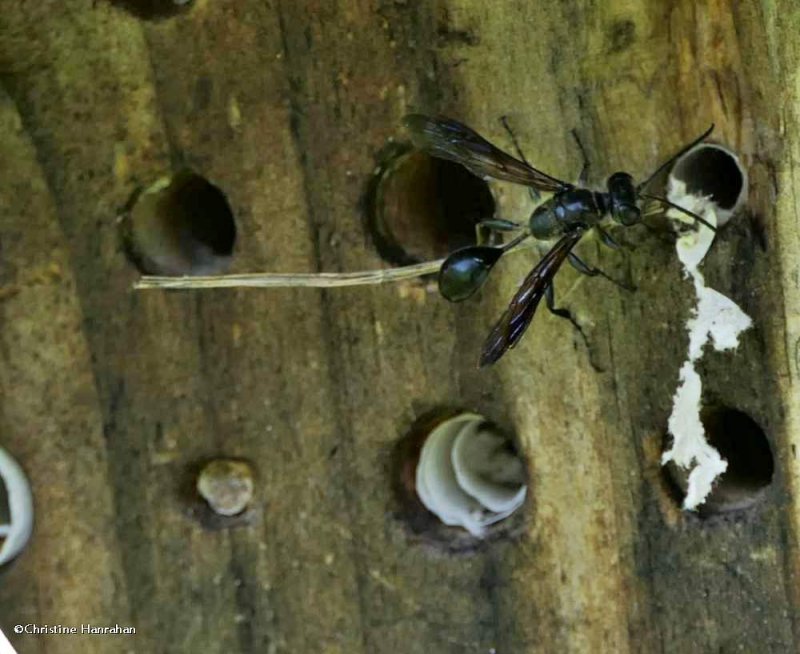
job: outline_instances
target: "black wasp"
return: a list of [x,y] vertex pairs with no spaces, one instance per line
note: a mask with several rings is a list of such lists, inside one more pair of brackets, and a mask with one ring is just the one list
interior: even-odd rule
[[[577,186],[554,177],[532,167],[522,154],[512,134],[520,159],[503,152],[465,125],[451,119],[412,114],[404,119],[415,146],[436,157],[460,163],[476,175],[529,186],[537,199],[540,191],[554,194],[533,211],[527,229],[504,246],[479,245],[462,248],[449,255],[439,271],[439,288],[444,298],[456,302],[466,300],[485,282],[491,269],[503,254],[529,236],[544,240],[561,237],[527,276],[485,341],[480,358],[480,366],[492,365],[509,349],[515,346],[529,325],[541,299],[545,297],[548,308],[557,315],[570,316],[565,310],[554,308],[553,278],[566,259],[580,272],[590,275],[605,274],[586,264],[571,251],[588,229],[596,229],[603,243],[614,248],[620,247],[599,223],[608,216],[625,227],[642,222],[644,200],[658,202],[682,212],[710,228],[715,229],[699,216],[663,198],[643,192],[648,185],[675,160],[707,137],[713,130],[713,124],[705,132],[666,161],[641,183],[635,184],[632,176],[625,172],[617,172],[608,177],[606,191],[593,191],[585,188],[588,163],[584,153],[584,164]],[[521,225],[502,220],[486,220],[485,227],[498,230],[523,229]]]

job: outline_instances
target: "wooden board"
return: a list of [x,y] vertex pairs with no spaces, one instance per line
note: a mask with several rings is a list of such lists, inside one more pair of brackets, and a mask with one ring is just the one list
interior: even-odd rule
[[[789,2],[484,3],[475,0],[276,2],[200,0],[172,17],[148,21],[104,1],[7,2],[0,13],[0,441],[30,473],[37,502],[36,532],[28,550],[1,578],[0,624],[21,652],[291,652],[296,653],[787,652],[798,650],[798,474],[800,339],[796,212],[798,10]],[[721,233],[704,268],[710,284],[733,297],[756,321],[736,355],[709,355],[702,368],[710,399],[747,412],[764,428],[776,459],[776,477],[763,503],[742,515],[703,521],[682,515],[664,488],[658,461],[686,339],[691,292],[670,245],[639,227],[624,234],[637,249],[626,257],[586,243],[584,256],[638,283],[635,295],[565,269],[557,280],[560,298],[585,326],[590,348],[563,322],[542,314],[515,352],[491,371],[474,368],[481,340],[535,256],[511,257],[478,299],[457,307],[414,285],[323,291],[133,292],[137,272],[124,256],[117,215],[135,189],[186,165],[223,188],[238,220],[235,271],[346,271],[382,266],[364,230],[362,199],[379,154],[411,109],[453,115],[508,148],[499,117],[508,114],[530,159],[555,175],[573,177],[581,162],[569,131],[578,129],[591,156],[594,184],[620,168],[641,175],[713,121],[716,139],[741,153],[752,180],[747,212]],[[439,552],[408,535],[392,491],[392,451],[417,416],[440,405],[472,408],[516,428],[529,464],[531,488],[523,536],[459,557]],[[221,455],[247,458],[257,470],[256,504],[245,525],[209,530],[186,491],[199,462]],[[136,636],[13,635],[14,624],[135,625]],[[531,206],[523,190],[494,185],[501,212],[523,220]]]

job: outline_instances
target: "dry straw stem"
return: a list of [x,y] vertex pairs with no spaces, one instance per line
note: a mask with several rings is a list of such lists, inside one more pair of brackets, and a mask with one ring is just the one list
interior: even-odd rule
[[437,272],[445,259],[440,259],[403,267],[345,273],[259,273],[212,276],[180,277],[145,276],[133,285],[135,289],[200,289],[246,287],[259,288],[300,287],[325,288],[381,284],[410,279]]
[[[151,289],[199,289],[248,287],[253,288],[280,288],[293,287],[326,288],[384,284],[411,279],[438,272],[445,258],[402,267],[344,273],[254,273],[211,276],[144,276],[134,284],[134,290]],[[534,242],[519,245],[510,250],[506,254],[524,251],[536,246]]]

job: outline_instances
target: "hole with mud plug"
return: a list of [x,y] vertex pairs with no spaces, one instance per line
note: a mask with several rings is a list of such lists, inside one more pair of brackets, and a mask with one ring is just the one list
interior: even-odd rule
[[171,276],[220,274],[226,271],[231,263],[236,237],[236,227],[233,214],[225,196],[220,189],[196,173],[184,170],[170,178],[161,179],[149,187],[136,193],[130,200],[122,218],[123,237],[129,256],[141,271],[148,274]]
[[408,146],[392,145],[379,157],[381,161],[370,182],[366,197],[367,229],[380,256],[391,265],[403,266],[440,258],[463,246],[475,244],[477,222],[493,218],[495,210],[495,201],[487,183],[456,163],[432,157]]
[[528,482],[525,462],[520,455],[514,438],[494,423],[475,413],[458,410],[438,409],[423,416],[415,422],[410,431],[399,443],[395,453],[398,473],[396,482],[401,505],[400,516],[420,540],[454,551],[475,549],[482,544],[518,533],[522,527],[521,507],[525,504]]
[[[746,171],[735,153],[720,145],[709,143],[701,143],[677,159],[668,177],[667,198],[672,202],[702,216],[713,210],[718,227],[724,225],[743,205],[747,196],[748,179]],[[690,221],[691,220],[673,211],[669,215]]]
[[175,15],[187,9],[193,4],[193,0],[110,0],[111,3],[122,8],[141,19],[148,20],[153,20],[167,18]]
[[[700,515],[710,515],[749,509],[763,498],[773,479],[774,463],[772,451],[764,432],[758,424],[744,412],[726,407],[713,406],[704,408],[701,412],[701,419],[709,443],[727,463],[727,468],[716,480],[710,493],[698,508]],[[688,487],[688,471],[671,461],[666,467],[667,474],[675,486],[682,501]]]
[[4,449],[0,447],[0,569],[14,560],[22,553],[30,538],[33,527],[33,498],[29,482],[19,463]]
[[255,478],[252,466],[246,460],[234,458],[218,458],[203,463],[194,472],[194,493],[193,512],[203,526],[209,529],[221,529],[252,524],[254,517],[252,507],[255,489]]

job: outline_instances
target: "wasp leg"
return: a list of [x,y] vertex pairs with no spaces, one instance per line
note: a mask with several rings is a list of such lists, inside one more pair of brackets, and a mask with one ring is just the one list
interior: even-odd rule
[[557,316],[568,320],[574,324],[579,330],[580,328],[575,321],[573,315],[566,309],[555,307],[555,298],[554,285],[552,282],[546,287],[545,294],[546,306],[550,313]]
[[600,239],[602,243],[611,249],[618,250],[622,249],[622,245],[617,241],[604,229],[598,225],[595,225],[595,228],[600,236]]
[[561,308],[555,307],[555,294],[553,281],[545,288],[545,300],[548,311],[554,315],[569,321],[572,325],[579,333],[587,348],[590,351],[588,339],[582,328],[569,310]]
[[572,252],[568,256],[569,263],[579,272],[588,276],[601,276],[619,287],[631,292],[637,290],[632,285],[617,280],[610,276],[600,269],[589,265]]
[[504,232],[516,231],[524,228],[524,225],[516,222],[504,219],[494,218],[480,221],[480,224],[495,231]]
[[[526,158],[511,127],[508,122],[508,117],[504,115],[501,118],[501,122],[504,128],[510,136],[513,145],[517,154],[526,165],[530,166],[530,164]],[[528,187],[528,191],[532,199],[538,203],[541,199],[541,195],[538,190],[532,187]]]
[[579,187],[586,187],[588,181],[588,177],[590,165],[587,153],[578,135],[577,130],[573,129],[572,134],[580,151],[582,159],[582,168],[578,178],[578,183]]
[[483,220],[475,224],[475,239],[476,245],[482,246],[483,245],[488,245],[492,240],[492,230],[485,225]]

